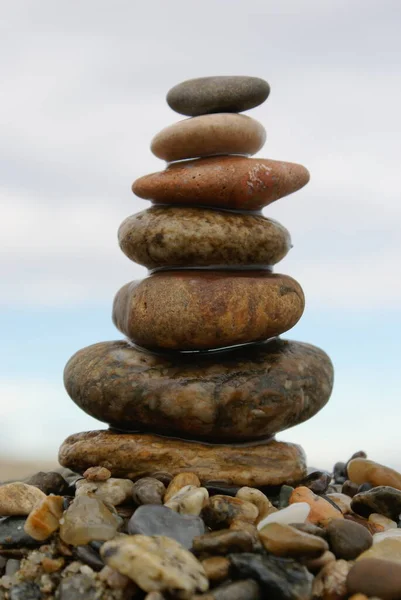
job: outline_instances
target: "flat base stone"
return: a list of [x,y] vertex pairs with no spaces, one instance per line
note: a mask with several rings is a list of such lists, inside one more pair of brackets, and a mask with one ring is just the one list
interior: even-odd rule
[[60,448],[59,457],[60,464],[82,474],[90,466],[102,466],[108,468],[114,477],[128,478],[133,480],[162,473],[174,476],[184,471],[195,472],[204,485],[216,482],[241,486],[274,486],[286,483],[292,485],[306,476],[305,456],[301,447],[294,444],[273,441],[244,444],[209,444],[141,433],[127,434],[104,430],[79,433],[69,436]]

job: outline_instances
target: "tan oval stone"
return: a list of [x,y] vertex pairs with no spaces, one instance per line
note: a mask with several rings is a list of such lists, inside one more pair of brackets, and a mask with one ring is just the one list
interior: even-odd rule
[[204,115],[177,122],[165,128],[154,137],[151,143],[151,150],[154,155],[169,162],[192,158],[216,155],[236,154],[245,155],[253,155],[263,147],[266,139],[266,132],[262,124],[250,117],[233,113],[215,113],[217,114]]
[[310,175],[307,169],[299,164],[259,158],[255,159],[236,156],[222,156],[170,164],[166,170],[143,176],[133,183],[132,190],[139,197],[163,204],[198,205],[245,210],[258,210],[269,204],[302,188],[308,183]]
[[329,550],[329,546],[325,540],[316,536],[300,531],[288,525],[277,523],[269,523],[259,532],[259,536],[264,547],[268,552],[276,556],[292,558],[306,557],[315,558],[322,555],[324,552]]
[[251,503],[257,507],[258,511],[258,516],[256,522],[257,524],[269,514],[276,511],[276,508],[272,504],[265,494],[264,494],[259,490],[255,488],[246,487],[242,487],[237,491],[236,497]]
[[41,490],[34,486],[21,482],[13,482],[0,486],[0,517],[7,516],[21,516],[28,515],[32,509],[44,500],[46,496]]
[[360,485],[366,482],[375,487],[380,486],[389,486],[401,490],[401,474],[398,472],[390,468],[375,462],[374,461],[361,458],[357,458],[350,461],[347,466],[348,474],[350,480]]
[[329,358],[322,350],[311,345],[278,339],[261,344],[240,348],[225,352],[163,357],[136,349],[125,341],[99,343],[80,350],[70,360],[65,369],[64,380],[67,391],[78,406],[93,417],[122,429],[150,428],[157,433],[219,441],[239,441],[268,437],[277,432],[309,419],[325,405],[330,395],[333,383],[333,368]]
[[304,307],[304,296],[301,286],[289,276],[269,273],[265,271],[236,271],[232,272],[214,271],[189,271],[178,271],[158,272],[141,281],[128,283],[120,289],[115,298],[113,309],[113,320],[117,328],[139,346],[151,349],[182,350],[200,350],[225,347],[250,342],[260,341],[280,335],[295,325],[302,315]]
[[202,483],[219,482],[242,486],[280,485],[285,482],[290,484],[302,479],[306,475],[305,457],[301,448],[297,445],[275,441],[257,444],[217,445],[180,440],[148,434],[119,434],[108,431],[93,431],[76,434],[68,437],[60,448],[59,461],[64,466],[81,473],[93,464],[104,466],[109,469],[114,477],[124,477],[135,480],[141,477],[151,476],[154,472],[162,470],[175,475],[181,472],[188,471],[196,473]]
[[183,488],[187,486],[200,487],[201,485],[200,481],[196,474],[189,472],[183,472],[185,473],[180,473],[173,478],[169,484],[166,492],[164,498],[164,503],[168,502],[174,496]]
[[120,225],[118,236],[121,249],[130,259],[150,269],[165,267],[185,267],[274,265],[286,255],[291,247],[291,239],[288,231],[281,225],[260,215],[225,212],[205,208],[185,207],[167,207],[153,207],[128,218]]

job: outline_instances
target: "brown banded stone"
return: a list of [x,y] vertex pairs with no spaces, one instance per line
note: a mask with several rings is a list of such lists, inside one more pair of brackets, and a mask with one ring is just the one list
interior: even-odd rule
[[154,155],[169,162],[215,155],[237,154],[244,155],[253,155],[263,147],[266,137],[266,132],[262,124],[250,117],[244,115],[225,113],[215,113],[182,120],[167,127],[158,133],[151,142],[151,150]]
[[134,430],[142,428],[178,436],[235,441],[269,437],[275,433],[305,421],[317,413],[328,401],[333,383],[333,366],[328,356],[319,348],[303,343],[276,339],[268,342],[224,352],[193,355],[189,354],[162,357],[135,348],[125,341],[103,342],[81,349],[70,359],[65,369],[64,380],[67,391],[76,404],[88,414],[117,428]]
[[113,477],[123,477],[135,480],[142,477],[150,476],[157,471],[167,471],[174,475],[184,471],[195,472],[203,484],[214,481],[243,486],[261,486],[280,485],[284,482],[294,483],[306,475],[305,455],[299,446],[285,442],[271,441],[267,443],[228,445],[217,445],[186,441],[149,434],[119,434],[108,431],[90,431],[69,436],[60,448],[59,461],[64,466],[81,473],[94,464],[104,466],[112,472]]
[[310,176],[308,170],[300,164],[259,158],[248,158],[236,156],[220,156],[171,164],[163,171],[143,176],[133,183],[132,190],[139,197],[163,204],[190,205],[188,206],[201,205],[242,210],[258,210],[279,199],[299,190],[307,184]]
[[179,113],[190,116],[196,116],[204,114],[224,112],[241,112],[255,107],[263,103],[268,97],[270,90],[269,84],[261,78],[246,76],[213,76],[187,80],[174,86],[167,94],[167,103],[174,110]]
[[117,328],[135,343],[144,348],[170,350],[205,350],[264,340],[281,334],[295,325],[302,315],[304,307],[304,296],[301,286],[291,277],[260,270],[243,271],[201,270],[177,270],[155,273],[144,280],[131,282],[122,287],[115,296],[113,308],[113,321]]
[[291,247],[290,234],[282,225],[261,215],[239,213],[202,208],[190,207],[155,206],[147,210],[131,216],[124,220],[119,229],[118,236],[121,249],[130,259],[150,269],[165,267],[243,266],[260,265],[274,265],[286,255]]

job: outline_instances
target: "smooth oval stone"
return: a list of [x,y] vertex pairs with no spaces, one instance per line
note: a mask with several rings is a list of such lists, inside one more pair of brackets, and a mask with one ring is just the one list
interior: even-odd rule
[[330,549],[338,559],[353,560],[359,556],[363,552],[372,546],[373,540],[372,536],[368,529],[357,523],[347,520],[333,519],[326,528],[327,538],[330,545]]
[[0,518],[0,548],[6,549],[10,549],[22,547],[26,547],[29,548],[41,545],[43,542],[37,540],[33,538],[25,532],[24,527],[26,522],[26,518],[14,517],[6,517],[4,518]]
[[369,483],[376,487],[377,486],[389,486],[401,490],[401,474],[398,472],[390,468],[370,460],[361,458],[357,458],[350,461],[347,466],[349,479],[354,482],[360,485],[364,483]]
[[266,132],[262,124],[252,118],[242,115],[226,113],[206,115],[180,121],[165,128],[154,137],[151,143],[151,150],[154,155],[169,162],[215,155],[237,154],[242,155],[253,155],[263,147],[266,139]]
[[280,224],[261,215],[245,214],[226,212],[203,208],[185,207],[153,207],[147,210],[129,217],[121,224],[118,234],[120,247],[128,258],[150,269],[165,267],[188,267],[223,266],[232,267],[274,265],[286,255],[291,247],[290,233]]
[[242,112],[253,108],[263,103],[267,98],[270,92],[270,86],[266,81],[260,78],[247,76],[214,76],[192,79],[188,80],[176,85],[170,89],[167,95],[167,104],[176,112],[189,116],[196,116],[204,114],[224,112]]
[[214,271],[179,270],[155,273],[144,280],[131,282],[122,287],[115,296],[113,308],[113,321],[117,328],[135,343],[142,347],[155,350],[202,350],[218,348],[265,340],[281,334],[293,327],[302,316],[305,302],[301,286],[292,277],[261,271]]
[[288,525],[276,523],[270,523],[263,528],[260,532],[260,538],[265,549],[273,555],[291,558],[308,557],[315,558],[321,555],[329,549],[327,542],[320,537],[300,531],[295,528]]
[[353,498],[351,503],[351,507],[354,512],[364,517],[368,517],[371,513],[378,513],[387,517],[393,520],[398,520],[399,516],[401,513],[401,491],[397,489],[387,486],[379,486],[367,491],[356,494]]
[[333,383],[333,368],[329,357],[319,348],[303,343],[276,339],[268,342],[235,349],[231,351],[193,355],[158,356],[135,348],[125,341],[105,342],[92,345],[77,352],[66,365],[64,376],[65,386],[70,396],[79,407],[95,418],[113,425],[118,429],[133,430],[150,428],[156,433],[221,441],[238,441],[263,438],[307,420],[319,411],[328,401]]
[[185,515],[181,515],[167,507],[154,505],[145,505],[139,507],[132,516],[128,524],[128,533],[132,535],[139,534],[151,536],[156,535],[161,535],[169,537],[176,540],[186,548],[191,548],[194,537],[201,536],[207,531],[204,522],[199,516]]
[[381,598],[383,600],[401,600],[401,565],[387,560],[377,559],[372,558],[356,562],[351,569],[347,578],[347,589],[349,595],[356,594],[366,594],[367,597]]
[[299,190],[308,183],[310,176],[308,170],[300,164],[259,158],[255,159],[236,156],[222,156],[176,163],[168,166],[166,170],[143,176],[135,181],[132,186],[133,192],[141,198],[151,200],[156,203],[194,206],[199,205],[242,210],[258,210],[279,199]]
[[92,464],[105,466],[117,477],[124,477],[135,480],[141,477],[150,476],[156,471],[163,470],[175,475],[184,471],[190,471],[197,474],[202,483],[217,481],[237,485],[247,485],[257,487],[265,485],[280,485],[285,481],[292,482],[300,480],[306,474],[305,457],[302,449],[297,445],[283,442],[273,441],[266,443],[234,445],[216,445],[173,439],[150,434],[118,434],[108,431],[93,431],[75,434],[68,437],[60,448],[59,461],[63,466],[67,466],[77,472],[82,472]]

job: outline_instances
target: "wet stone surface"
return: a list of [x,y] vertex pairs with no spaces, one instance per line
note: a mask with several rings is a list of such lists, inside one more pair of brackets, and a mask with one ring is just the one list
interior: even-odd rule
[[40,545],[41,542],[34,539],[24,531],[24,527],[26,520],[25,518],[13,517],[7,517],[5,518],[0,518],[0,547],[5,548],[9,548],[26,547],[31,548]]
[[351,507],[354,512],[364,517],[368,517],[372,513],[379,513],[391,519],[398,519],[401,512],[401,491],[397,489],[387,486],[378,486],[363,492],[360,492],[354,496],[351,503]]

